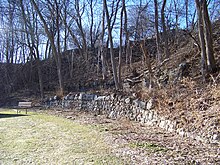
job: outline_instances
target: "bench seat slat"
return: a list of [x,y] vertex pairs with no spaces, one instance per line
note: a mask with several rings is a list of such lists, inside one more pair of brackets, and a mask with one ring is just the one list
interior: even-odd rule
[[32,102],[19,102],[18,104],[17,115],[18,113],[18,109],[25,109],[27,115],[27,109],[32,107]]
[[20,107],[32,107],[32,102],[19,102],[18,105]]

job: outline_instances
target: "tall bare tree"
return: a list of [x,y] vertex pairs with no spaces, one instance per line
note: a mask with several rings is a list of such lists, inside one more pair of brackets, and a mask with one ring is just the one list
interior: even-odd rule
[[155,16],[155,23],[156,37],[157,52],[157,61],[160,62],[161,62],[162,58],[161,60],[162,56],[161,58],[160,46],[160,42],[159,27],[159,20],[158,16],[159,18],[158,9],[158,1],[156,0],[154,0],[154,4]]
[[[59,83],[59,91],[62,96],[64,91],[63,86],[63,80],[61,70],[61,57],[60,48],[57,48],[56,45],[54,34],[50,33],[52,32],[50,31],[46,21],[45,20],[38,6],[35,1],[36,0],[31,0],[31,2],[33,5],[40,18],[41,22],[43,23],[44,29],[50,42],[52,50],[56,63],[57,67],[57,71]],[[56,18],[56,25],[59,26],[59,22],[60,18],[59,13],[59,7],[57,1],[58,0],[55,0],[55,6],[56,8],[54,13],[50,13],[53,14],[55,14]],[[59,35],[57,39],[59,42]],[[59,44],[58,42],[57,44]]]
[[106,70],[106,55],[104,43],[105,27],[105,11],[106,13],[105,8],[105,4],[103,3],[102,18],[102,31],[100,37],[99,43],[100,51],[101,60],[102,68],[102,77],[104,81],[106,78],[106,73],[107,75]]
[[112,64],[113,76],[115,84],[116,89],[117,91],[120,87],[118,81],[117,71],[115,61],[113,46],[112,30],[111,26],[111,22],[108,9],[106,0],[103,1],[104,4],[106,15],[107,24],[108,32],[109,39],[110,45],[111,62]]
[[145,45],[145,40],[143,40],[140,42],[140,46],[142,50],[144,57],[144,66],[147,67],[147,68],[149,72],[149,81],[150,81],[149,85],[149,89],[153,88],[152,87],[152,82],[153,74],[151,64],[150,57],[147,49]]
[[4,31],[6,32],[6,62],[9,63],[14,63],[14,53],[16,48],[14,47],[16,46],[15,39],[16,34],[15,33],[16,30],[14,25],[16,12],[15,10],[16,8],[16,3],[14,1],[8,0],[8,1],[7,5],[8,4],[6,12],[7,14],[7,18],[6,16],[7,20],[8,30]]
[[[27,8],[26,11],[24,5],[23,0],[20,0],[20,6],[23,20],[25,28],[26,38],[27,38],[28,46],[31,58],[32,58],[37,61],[37,66],[39,83],[41,98],[42,100],[44,96],[43,83],[43,81],[41,67],[40,56],[39,49],[39,45],[38,23],[37,16],[34,14],[36,13],[31,13],[29,12],[30,10],[26,4]],[[27,14],[24,12],[27,11]],[[33,12],[33,10],[31,11]],[[32,14],[32,18],[31,17]],[[31,21],[32,20],[32,23]]]
[[120,34],[119,49],[119,57],[118,72],[118,81],[120,89],[122,85],[121,82],[122,84],[121,75],[122,59],[122,57],[123,49],[122,51],[123,47],[122,48],[123,41],[123,18],[125,7],[125,1],[123,0],[122,2],[122,4],[123,2],[122,7],[120,15]]
[[90,32],[90,44],[91,48],[94,48],[94,42],[93,35],[94,31],[93,33],[94,18],[94,10],[93,12],[94,4],[94,0],[90,0],[88,1],[90,8],[90,16],[91,20],[89,34]]
[[125,42],[126,52],[125,50],[126,56],[126,64],[128,64],[129,54],[130,50],[129,46],[128,42],[129,44],[129,40],[128,25],[128,20],[127,11],[126,7],[125,0],[122,0],[122,7],[124,8],[123,12],[124,10],[124,28],[125,38]]
[[212,72],[215,71],[216,67],[216,62],[214,56],[213,43],[212,28],[210,19],[208,11],[208,5],[207,0],[204,0],[202,4],[203,14],[203,25],[205,26],[203,26],[205,34],[206,51],[207,57],[207,63],[208,71]]
[[168,44],[168,38],[166,25],[165,18],[165,12],[166,2],[168,1],[164,0],[163,1],[163,2],[161,10],[161,20],[163,31],[162,36],[163,36],[162,38],[164,42],[164,49],[166,58],[169,58],[170,54]]
[[186,27],[187,31],[189,28],[188,15],[189,15],[188,11],[188,7],[189,3],[188,0],[185,0],[185,17]]
[[215,71],[216,67],[216,64],[214,56],[213,46],[213,42],[212,33],[211,24],[208,12],[208,5],[206,0],[195,0],[196,8],[197,9],[198,23],[199,37],[201,48],[201,56],[202,66],[203,80],[205,76],[204,75],[206,71],[211,72]]
[[73,15],[74,20],[75,20],[79,30],[80,34],[82,38],[82,42],[83,54],[85,59],[88,60],[88,51],[86,37],[86,33],[84,31],[82,21],[82,14],[84,13],[85,9],[85,3],[82,4],[82,6],[80,6],[80,2],[79,0],[75,0],[74,3],[75,15]]

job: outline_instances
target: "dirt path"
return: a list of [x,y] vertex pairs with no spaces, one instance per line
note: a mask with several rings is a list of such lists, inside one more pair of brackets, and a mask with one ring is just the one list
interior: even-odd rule
[[118,121],[107,119],[103,116],[95,116],[92,114],[76,111],[65,111],[53,110],[45,112],[51,115],[39,114],[31,114],[30,116],[6,117],[0,118],[0,164],[88,164],[110,164],[114,165],[119,164],[176,164],[220,164],[220,155],[219,146],[215,145],[204,145],[188,139],[182,138],[171,133],[167,133],[158,128],[149,127],[143,126],[138,123],[130,122],[124,119]]
[[129,160],[129,164],[139,164],[143,165],[160,164],[210,164],[214,165],[220,164],[220,146],[213,144],[202,144],[193,140],[187,138],[183,138],[175,134],[166,132],[164,130],[157,127],[150,127],[144,126],[139,123],[134,122],[130,122],[126,119],[116,120],[107,119],[104,115],[96,116],[92,113],[75,111],[65,111],[53,110],[47,112],[70,119],[81,124],[86,124],[93,125],[105,131],[106,142],[113,147],[112,152],[118,156],[124,159]]

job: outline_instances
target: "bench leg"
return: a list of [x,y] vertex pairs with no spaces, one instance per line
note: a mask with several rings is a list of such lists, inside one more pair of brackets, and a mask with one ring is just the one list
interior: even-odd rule
[[26,115],[27,113],[27,108],[26,110]]

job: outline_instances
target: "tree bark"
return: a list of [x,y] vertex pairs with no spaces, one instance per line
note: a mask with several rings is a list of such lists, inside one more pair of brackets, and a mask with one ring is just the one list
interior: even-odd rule
[[122,0],[122,7],[124,8],[123,12],[124,10],[124,26],[125,40],[125,49],[126,47],[125,54],[126,58],[125,61],[126,59],[126,64],[128,64],[129,54],[129,44],[128,46],[129,38],[128,28],[128,24],[127,21],[128,23],[127,12],[125,2],[125,0]]
[[54,37],[50,32],[48,28],[47,24],[36,3],[34,0],[31,0],[32,3],[42,22],[44,27],[44,29],[47,35],[49,40],[50,40],[52,50],[56,63],[57,67],[57,71],[59,84],[59,88],[60,92],[59,90],[60,95],[63,95],[63,83],[61,71],[61,58],[57,56],[60,56],[60,54],[57,50],[57,49],[55,45]]
[[203,80],[204,81],[205,81],[205,77],[206,67],[207,66],[206,61],[206,50],[205,45],[204,32],[203,28],[202,15],[202,11],[199,0],[195,0],[197,10],[198,22],[198,26],[199,38],[201,50],[201,69]]
[[165,54],[166,58],[169,58],[170,54],[168,44],[168,39],[166,27],[165,18],[165,12],[166,0],[163,0],[163,2],[161,12],[161,19],[163,30],[163,36],[164,46]]
[[110,49],[111,59],[113,74],[115,85],[116,90],[118,90],[120,88],[118,82],[117,72],[115,62],[114,54],[113,45],[112,32],[111,27],[111,23],[110,21],[108,9],[106,0],[104,0],[103,4],[104,2],[104,4],[106,15],[107,22],[108,32],[109,39],[110,45]]
[[[37,18],[34,18],[34,15],[33,18],[33,23],[32,25],[29,19],[27,19],[25,12],[24,6],[23,4],[23,0],[20,0],[20,5],[22,13],[22,17],[24,21],[25,25],[25,31],[27,39],[29,50],[32,57],[30,58],[34,58],[37,62],[38,79],[39,83],[40,95],[42,101],[44,97],[43,82],[43,80],[41,68],[40,55],[39,56],[38,44],[37,29],[38,27],[37,22]],[[34,52],[36,52],[36,56],[35,54]],[[35,30],[34,28],[35,26]],[[30,38],[29,36],[30,34]]]
[[158,13],[158,4],[157,0],[154,0],[155,12],[155,25],[156,35],[156,39],[157,53],[157,60],[159,64],[162,60],[160,49],[160,42],[159,29],[159,25],[158,16],[159,18]]
[[60,40],[60,11],[59,6],[57,0],[55,0],[56,14],[56,21],[57,37],[57,68],[58,74],[59,86],[59,90],[60,88],[59,94],[62,96],[64,92],[63,89],[63,82],[61,69],[62,65],[61,55]]
[[189,29],[188,20],[188,7],[189,3],[188,5],[188,0],[185,0],[185,4],[186,10],[185,9],[186,14],[185,12],[186,16],[185,17],[186,25],[186,29],[188,30]]
[[90,14],[91,18],[90,33],[90,43],[92,50],[94,48],[93,33],[94,18],[93,7],[93,1],[95,0],[90,0],[89,4],[90,6]]
[[144,57],[144,62],[145,68],[147,66],[149,73],[149,77],[150,85],[149,83],[149,88],[150,90],[152,86],[152,82],[153,74],[151,64],[149,54],[146,47],[145,46],[145,40],[142,40],[140,44],[140,46],[142,50]]
[[[68,29],[66,28],[64,28],[64,46],[63,51],[67,51],[67,45],[68,33]],[[63,22],[66,22],[67,20],[67,8],[68,8],[67,4],[67,0],[64,0],[63,4],[64,2],[64,15],[62,19],[63,19]]]
[[[122,50],[123,34],[123,14],[125,9],[125,5],[123,3],[122,6],[120,18],[120,36],[119,51],[119,57],[118,72],[118,79],[119,87],[122,88],[121,72],[122,62]],[[121,2],[124,3],[125,3],[124,0]]]
[[198,25],[199,37],[201,48],[201,68],[203,77],[203,81],[205,81],[205,73],[208,72],[214,72],[216,69],[216,64],[214,56],[213,45],[212,31],[211,27],[211,23],[209,17],[207,5],[207,1],[205,0],[195,0],[196,7],[197,11],[198,21]]
[[37,67],[38,73],[39,82],[40,94],[41,100],[43,100],[44,96],[43,81],[43,79],[41,67],[41,61],[40,60],[36,60],[38,61]]
[[207,63],[206,61],[208,71],[210,72],[214,72],[216,69],[216,62],[214,56],[213,44],[212,29],[210,20],[207,7],[207,3],[206,0],[204,0],[202,4],[203,5],[202,10],[203,8],[203,24],[204,32],[206,47],[206,51],[207,59],[206,57]]
[[103,2],[102,18],[102,30],[100,44],[99,42],[101,56],[102,70],[102,76],[104,81],[106,78],[106,72],[105,57],[104,42],[105,26],[105,14],[106,10],[105,12],[105,6]]
[[77,39],[76,35],[75,35],[70,27],[72,25],[68,25],[65,19],[62,19],[64,24],[68,31],[70,35],[71,36],[74,43],[77,47],[79,51],[79,54],[83,56],[83,52],[79,42]]
[[79,2],[80,4],[79,0],[75,0],[75,5],[76,15],[75,20],[80,32],[82,39],[82,43],[83,41],[82,45],[83,53],[85,60],[88,60],[88,49],[86,39],[86,35],[83,29],[82,22],[82,17],[80,11],[80,10],[84,10],[85,6],[85,5],[81,8],[80,9]]

